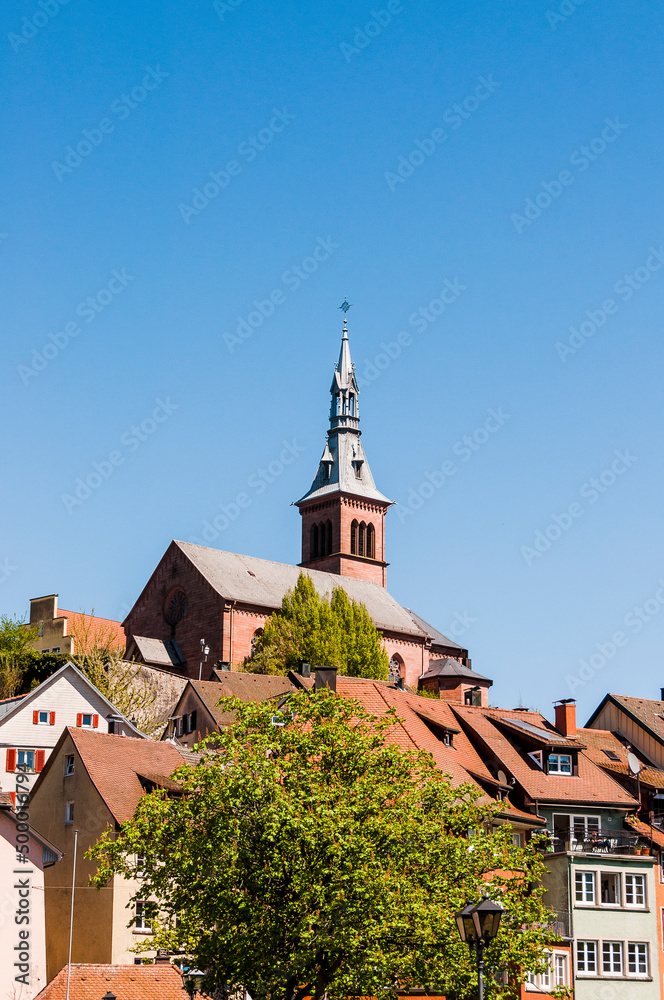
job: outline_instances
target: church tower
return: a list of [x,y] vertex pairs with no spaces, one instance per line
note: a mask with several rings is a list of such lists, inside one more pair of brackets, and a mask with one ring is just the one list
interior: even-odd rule
[[350,355],[346,315],[348,304],[344,301],[344,321],[340,354],[331,386],[330,426],[324,451],[314,480],[308,492],[296,503],[302,517],[302,557],[301,566],[374,582],[386,587],[385,535],[384,531],[385,515],[392,502],[377,490],[360,440],[358,396],[359,392]]

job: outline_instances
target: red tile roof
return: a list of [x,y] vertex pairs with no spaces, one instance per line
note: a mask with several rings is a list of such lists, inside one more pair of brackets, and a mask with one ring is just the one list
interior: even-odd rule
[[71,612],[59,608],[56,618],[64,618],[68,620],[66,634],[70,636],[77,632],[81,638],[89,639],[94,642],[98,639],[101,644],[111,644],[116,647],[124,649],[126,645],[126,637],[121,623],[117,621],[77,612]]
[[501,720],[516,719],[541,729],[552,730],[551,724],[539,713],[479,708],[453,705],[454,714],[483,748],[496,757],[533,801],[557,803],[567,802],[597,805],[601,804],[631,808],[637,804],[635,798],[593,762],[583,749],[584,742],[568,739],[570,748],[578,747],[578,775],[546,775],[524,749],[529,735],[510,725],[506,726]]
[[637,820],[634,816],[626,817],[625,824],[629,829],[633,830],[644,838],[650,840],[652,844],[664,850],[664,833],[656,828]]
[[[617,775],[624,776],[632,779],[636,788],[636,779],[632,776],[627,763],[628,750],[622,740],[612,732],[604,730],[586,729],[578,729],[579,736],[587,746],[587,755],[597,764],[604,769]],[[645,764],[639,774],[641,784],[648,787],[664,789],[664,771]],[[616,761],[610,759],[604,751],[608,751],[617,755],[620,759]]]
[[[108,991],[114,993],[118,1000],[186,1000],[188,995],[183,988],[181,975],[174,966],[165,964],[147,965],[72,964],[70,979],[70,1000],[101,1000]],[[45,988],[36,996],[34,1000],[65,1000],[67,983],[67,966],[65,966]],[[207,999],[201,995],[201,1000]]]
[[[388,731],[387,740],[407,750],[419,749],[431,753],[439,769],[449,775],[454,786],[466,782],[480,787],[481,780],[495,787],[496,781],[454,716],[449,703],[400,690],[390,683],[349,678],[338,676],[337,681],[337,694],[359,701],[366,710],[377,716],[384,715],[392,706],[401,721]],[[543,821],[504,802],[504,814],[537,826]],[[453,732],[452,746],[447,746],[442,737],[445,730]]]
[[172,743],[124,737],[78,729],[68,728],[68,732],[87,772],[112,815],[119,824],[131,819],[144,790],[138,775],[148,776],[150,781],[156,784],[158,778],[166,779],[185,762],[185,757]]

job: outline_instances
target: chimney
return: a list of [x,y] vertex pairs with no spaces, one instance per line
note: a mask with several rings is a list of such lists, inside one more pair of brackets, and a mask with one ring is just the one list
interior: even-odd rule
[[337,667],[321,666],[315,666],[315,677],[314,690],[317,691],[328,688],[332,693],[336,693],[337,671]]
[[660,700],[663,701],[664,701],[664,688],[661,688],[660,691]]
[[575,737],[577,733],[575,703],[575,699],[563,699],[554,703],[555,713],[555,728],[563,735],[569,737]]
[[311,675],[311,669],[310,664],[301,659],[298,662],[297,671],[300,676],[304,678],[309,678]]

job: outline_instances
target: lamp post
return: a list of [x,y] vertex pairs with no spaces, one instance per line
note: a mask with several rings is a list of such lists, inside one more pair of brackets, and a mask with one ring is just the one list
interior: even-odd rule
[[475,950],[477,963],[478,981],[478,1000],[483,1000],[484,992],[484,954],[485,946],[491,942],[498,934],[501,918],[504,912],[503,908],[485,896],[483,900],[477,904],[470,902],[460,911],[455,916],[459,933],[462,941],[468,945],[471,952]]
[[183,985],[190,997],[194,997],[201,992],[204,973],[200,970],[196,968],[191,968],[187,966],[182,966],[182,973]]
[[210,650],[203,638],[200,641],[201,652],[200,656],[199,673],[199,680],[203,679],[202,678],[202,672],[203,662],[207,663],[207,658],[209,654]]

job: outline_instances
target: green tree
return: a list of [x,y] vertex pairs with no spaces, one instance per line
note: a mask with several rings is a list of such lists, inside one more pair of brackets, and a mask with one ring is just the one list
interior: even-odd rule
[[[141,798],[135,816],[116,833],[109,830],[89,854],[100,863],[93,883],[100,887],[116,874],[136,878],[135,854],[145,853],[141,885],[131,900],[152,898],[155,908],[154,937],[137,950],[160,947],[187,955],[206,975],[205,990],[220,998],[244,987],[256,998],[275,1000],[338,1000],[352,996],[394,997],[394,988],[420,987],[460,998],[471,997],[477,988],[475,967],[455,928],[454,911],[487,892],[507,908],[499,936],[486,950],[488,970],[511,970],[507,987],[487,975],[486,997],[517,996],[525,971],[544,971],[543,949],[554,941],[538,883],[544,870],[543,856],[532,847],[515,847],[508,824],[491,828],[495,806],[482,802],[476,786],[454,787],[426,752],[404,752],[385,738],[396,717],[373,718],[356,702],[321,693],[299,692],[275,725],[274,705],[225,700],[235,714],[233,724],[215,737],[215,749],[205,750],[198,766],[183,766],[172,775],[182,791],[177,795],[160,789]],[[486,834],[469,839],[468,831],[486,829]]]
[[29,690],[42,665],[42,655],[32,647],[39,634],[38,626],[30,626],[18,618],[13,618],[6,615],[0,615],[0,698],[9,698]]
[[247,665],[254,672],[276,674],[285,673],[295,668],[299,659],[312,664],[336,666],[341,674],[380,679],[388,679],[388,658],[381,644],[381,634],[375,627],[364,604],[350,600],[342,587],[335,587],[329,601],[318,594],[310,577],[300,572],[296,587],[285,594],[280,609],[271,616],[257,642],[255,654]]

